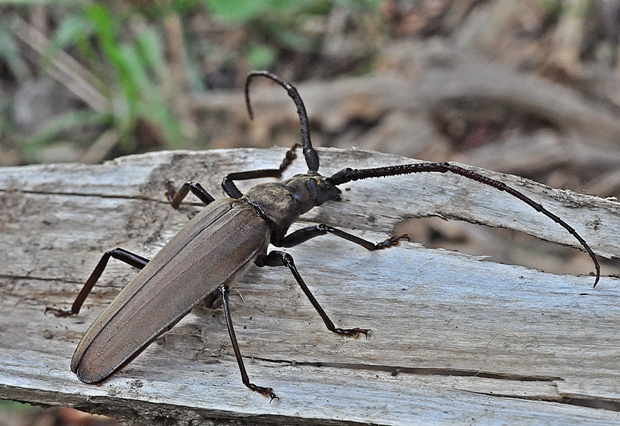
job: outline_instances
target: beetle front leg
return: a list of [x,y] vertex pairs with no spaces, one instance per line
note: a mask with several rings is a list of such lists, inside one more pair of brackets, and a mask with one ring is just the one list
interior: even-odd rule
[[403,239],[410,240],[407,234],[393,235],[383,241],[378,243],[374,243],[333,227],[323,224],[319,224],[306,227],[293,232],[285,237],[279,242],[272,242],[272,244],[281,247],[293,247],[313,238],[330,233],[334,235],[360,245],[370,251],[378,250],[398,245],[399,241]]
[[287,266],[293,274],[296,280],[308,298],[315,309],[323,320],[328,330],[340,335],[351,337],[356,337],[361,334],[368,335],[371,329],[363,329],[359,328],[347,329],[337,328],[320,305],[307,286],[300,275],[294,263],[293,257],[289,254],[281,251],[271,251],[271,252],[256,259],[255,264],[260,267],[265,266]]
[[243,384],[252,390],[262,394],[268,396],[273,400],[277,397],[272,388],[258,386],[250,382],[249,377],[246,371],[236,336],[234,329],[230,312],[229,301],[229,286],[225,284],[219,287],[219,289],[221,294],[227,327],[236,359],[240,370]]
[[278,169],[268,169],[231,173],[225,176],[221,185],[226,194],[233,198],[240,199],[243,195],[234,183],[237,180],[248,180],[262,178],[268,178],[270,177],[277,178],[281,177],[282,173],[286,170],[296,157],[295,151],[300,145],[296,143],[286,152],[285,157]]
[[150,260],[120,248],[116,248],[105,253],[100,260],[77,297],[69,311],[51,307],[46,307],[45,314],[51,312],[57,317],[66,317],[78,314],[82,305],[103,272],[110,258],[111,257],[124,262],[141,270],[147,265]]

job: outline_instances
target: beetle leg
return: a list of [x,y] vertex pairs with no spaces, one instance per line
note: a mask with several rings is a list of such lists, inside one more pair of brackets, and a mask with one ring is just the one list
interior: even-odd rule
[[120,248],[116,248],[105,253],[91,274],[86,283],[78,295],[69,311],[51,307],[46,307],[45,314],[51,312],[57,317],[65,317],[73,315],[77,315],[86,298],[89,294],[103,272],[107,264],[110,257],[120,260],[139,269],[143,269],[150,260]]
[[328,330],[340,335],[352,337],[356,337],[361,334],[367,335],[371,330],[358,328],[348,329],[337,328],[320,305],[303,280],[298,271],[294,263],[293,257],[289,254],[281,251],[272,251],[264,256],[259,256],[255,262],[257,266],[287,266],[293,274],[296,280],[308,298],[315,309],[323,320]]
[[267,169],[232,173],[225,176],[222,182],[222,189],[232,198],[241,198],[243,194],[242,194],[233,181],[238,180],[246,180],[272,177],[276,178],[281,177],[281,175],[288,167],[296,157],[295,151],[300,145],[296,143],[286,152],[285,157],[278,169]]
[[174,209],[178,209],[182,201],[188,194],[190,190],[197,197],[206,205],[210,204],[214,199],[200,184],[189,181],[184,184],[178,192],[175,189],[171,181],[167,181],[166,186],[167,190],[165,194],[168,201]]
[[324,224],[319,224],[297,230],[286,236],[277,244],[272,241],[273,245],[284,247],[292,247],[302,243],[310,239],[329,233],[345,239],[352,242],[360,245],[368,250],[372,251],[386,248],[397,245],[401,239],[409,239],[408,234],[394,235],[383,241],[376,244],[351,234]]
[[243,384],[252,390],[268,396],[273,400],[277,397],[272,388],[258,386],[250,382],[249,377],[246,371],[238,343],[234,329],[231,317],[229,305],[229,286],[225,284],[219,287],[219,289],[221,294],[227,327],[234,352],[240,371]]

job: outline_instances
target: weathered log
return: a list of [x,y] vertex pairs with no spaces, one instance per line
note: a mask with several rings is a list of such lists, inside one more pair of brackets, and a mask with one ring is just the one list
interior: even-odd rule
[[[100,386],[82,384],[69,370],[70,357],[81,335],[136,271],[113,260],[78,317],[61,319],[43,315],[45,306],[68,307],[104,251],[119,246],[151,258],[201,207],[189,203],[176,212],[167,204],[163,192],[167,179],[200,181],[213,194],[220,194],[219,183],[226,172],[278,166],[285,149],[267,150],[219,150],[203,152],[162,152],[121,158],[101,165],[41,165],[0,169],[0,398],[100,412],[133,422],[193,424],[204,420],[266,422],[274,424],[372,424],[509,423],[607,424],[620,421],[620,334],[619,279],[606,277],[592,290],[593,276],[554,275],[517,266],[502,265],[454,252],[432,250],[410,243],[374,253],[329,235],[288,250],[317,298],[339,326],[372,328],[370,338],[346,339],[328,332],[286,268],[253,268],[233,289],[233,319],[251,378],[256,384],[274,387],[280,399],[272,402],[242,386],[220,309],[197,308],[121,372]],[[435,215],[524,231],[553,242],[576,247],[576,241],[554,222],[508,195],[460,177],[428,173],[422,175],[364,181],[344,185],[343,200],[323,206],[304,216],[301,225],[323,222],[376,241],[382,241],[402,218]],[[574,227],[600,256],[620,256],[620,203],[550,188],[522,178],[480,170],[532,196]],[[326,175],[346,166],[367,167],[416,161],[372,152],[321,149],[321,171]],[[289,174],[306,171],[302,161],[295,161]]]

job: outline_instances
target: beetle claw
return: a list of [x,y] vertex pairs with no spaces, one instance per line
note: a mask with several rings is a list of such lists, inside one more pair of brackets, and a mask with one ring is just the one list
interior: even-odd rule
[[399,234],[401,235],[394,234],[382,242],[377,243],[376,245],[376,249],[381,249],[390,247],[398,245],[400,240],[405,240],[410,241],[410,237],[406,234]]
[[274,400],[275,399],[280,399],[276,395],[273,390],[273,388],[263,387],[255,385],[251,382],[248,386],[251,390],[255,391],[271,398],[270,402]]
[[174,186],[174,185],[173,181],[169,180],[168,180],[165,185],[166,189],[165,195],[168,201],[172,206],[173,203],[173,199],[177,192]]
[[48,312],[52,312],[53,313],[55,317],[59,317],[61,318],[71,316],[75,314],[71,311],[64,310],[56,308],[50,307],[46,307],[44,313],[46,316]]

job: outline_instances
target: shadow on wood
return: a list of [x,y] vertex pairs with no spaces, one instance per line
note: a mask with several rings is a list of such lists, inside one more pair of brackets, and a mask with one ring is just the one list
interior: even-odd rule
[[[220,309],[196,308],[169,333],[157,341],[124,370],[100,386],[84,385],[69,370],[70,358],[83,332],[137,271],[113,260],[78,317],[61,319],[42,315],[46,305],[68,308],[103,252],[119,246],[150,258],[201,208],[190,201],[177,212],[168,206],[163,193],[167,179],[200,181],[212,194],[219,194],[219,181],[228,172],[278,166],[286,149],[191,152],[163,152],[126,157],[97,166],[69,164],[0,169],[0,397],[38,404],[67,406],[155,424],[171,420],[186,424],[212,418],[286,424],[509,423],[607,424],[620,420],[620,316],[618,279],[605,277],[595,290],[592,276],[554,275],[517,266],[502,265],[454,252],[430,250],[411,243],[374,253],[329,235],[290,249],[304,278],[338,326],[372,328],[370,338],[346,339],[328,332],[286,268],[253,268],[232,291],[233,320],[250,375],[255,384],[274,387],[281,399],[272,401],[246,389],[241,383]],[[402,218],[434,215],[524,231],[549,241],[576,246],[571,236],[549,219],[506,194],[457,176],[431,174],[371,180],[344,185],[343,201],[321,206],[303,217],[299,226],[323,222],[380,242]],[[620,205],[615,202],[550,188],[524,179],[481,170],[485,174],[519,189],[571,224],[600,256],[619,256]],[[346,166],[365,167],[405,163],[413,160],[371,152],[320,149],[322,172],[327,175]],[[288,174],[305,172],[303,161],[295,161]],[[585,408],[574,403],[603,406],[608,409]],[[255,183],[242,182],[242,190]]]

